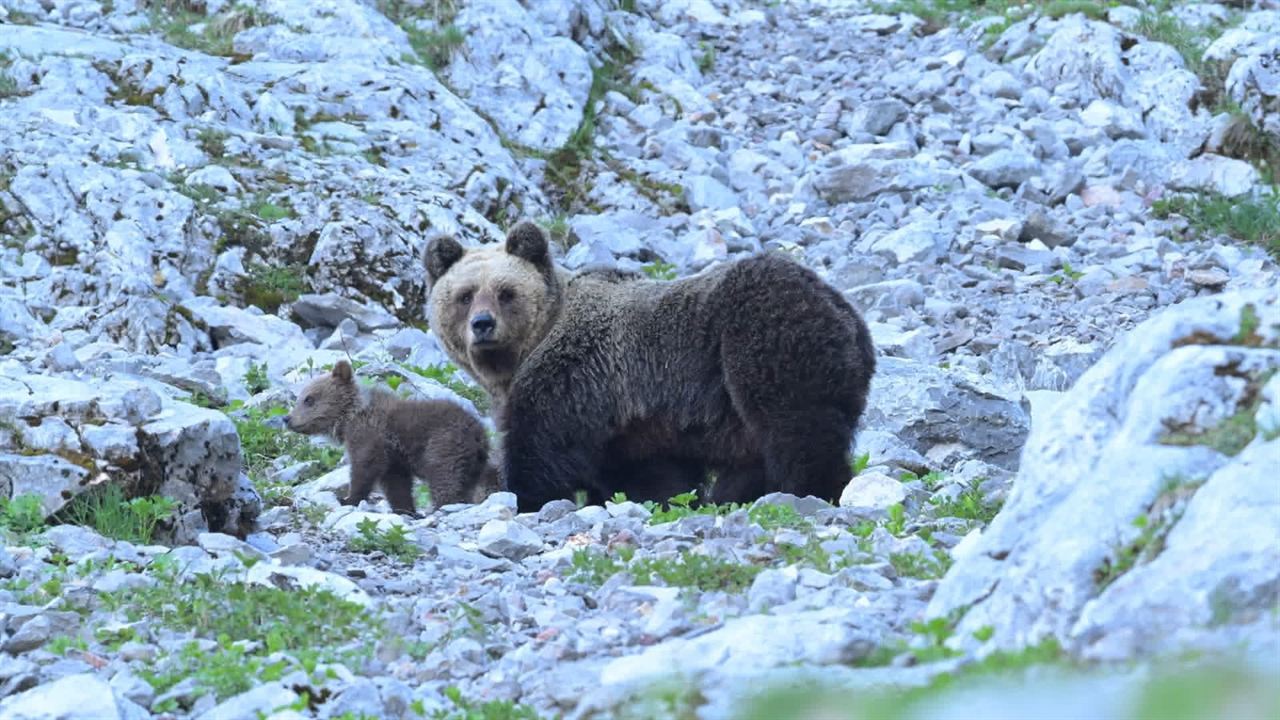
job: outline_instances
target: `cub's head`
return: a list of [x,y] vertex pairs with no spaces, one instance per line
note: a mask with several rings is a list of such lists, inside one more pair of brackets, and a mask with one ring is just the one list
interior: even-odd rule
[[455,363],[469,371],[489,389],[504,384],[550,329],[560,311],[561,281],[549,252],[547,238],[536,225],[525,220],[511,229],[503,245],[465,249],[452,237],[437,237],[428,244],[424,260],[429,282],[428,313],[430,325]]
[[330,374],[314,378],[299,393],[295,407],[284,419],[286,426],[295,432],[312,435],[329,435],[337,438],[341,435],[340,426],[359,403],[359,387],[355,381],[352,366],[344,360],[337,363]]

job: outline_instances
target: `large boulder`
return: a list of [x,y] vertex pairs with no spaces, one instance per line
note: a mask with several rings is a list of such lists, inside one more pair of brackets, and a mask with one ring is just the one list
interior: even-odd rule
[[16,720],[141,720],[151,716],[146,710],[128,699],[104,679],[91,672],[65,676],[9,697],[0,703],[0,717]]
[[1197,77],[1184,67],[1184,61],[1173,47],[1126,33],[1106,23],[1086,19],[1081,15],[1072,15],[1059,23],[1040,51],[1030,58],[1026,68],[1031,79],[1084,108],[1097,99],[1114,100],[1139,113],[1147,137],[1173,145],[1181,158],[1188,157],[1202,146],[1210,131],[1210,116],[1205,110],[1191,110],[1191,101],[1202,87]]
[[958,371],[947,372],[929,364],[893,357],[878,358],[876,372],[863,421],[866,428],[891,434],[922,455],[940,465],[959,458],[951,455],[976,458],[1009,469],[1017,469],[1018,456],[1028,432],[1029,420],[1021,401],[977,377]]
[[215,518],[213,530],[239,531],[253,519],[244,513],[256,514],[259,505],[244,496],[239,441],[235,426],[223,413],[169,398],[162,385],[118,374],[90,381],[48,375],[16,374],[0,378],[0,496],[10,498],[30,493],[40,497],[46,516],[58,512],[74,497],[103,482],[117,482],[127,495],[163,494],[177,501],[182,516],[179,526],[206,526],[206,518]]
[[1280,134],[1280,10],[1250,12],[1239,25],[1225,32],[1206,49],[1203,57],[1208,61],[1231,64],[1224,86],[1228,95],[1249,117],[1254,126],[1266,134],[1273,136]]
[[1272,289],[1195,299],[1165,310],[1130,332],[1033,423],[1010,499],[986,531],[961,557],[940,585],[928,608],[932,617],[962,613],[956,638],[990,625],[992,643],[1000,647],[1026,646],[1052,636],[1078,655],[1100,658],[1124,658],[1248,639],[1280,599],[1280,413],[1280,291]]

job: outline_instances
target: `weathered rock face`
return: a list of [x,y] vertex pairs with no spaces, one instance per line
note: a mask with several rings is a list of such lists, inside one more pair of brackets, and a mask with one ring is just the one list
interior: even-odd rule
[[[486,114],[506,136],[528,147],[549,151],[562,147],[581,122],[592,82],[592,69],[587,51],[572,40],[572,26],[569,37],[556,35],[557,28],[538,22],[542,19],[513,0],[483,0],[466,4],[454,22],[465,38],[466,49],[448,65],[448,76],[451,86]],[[561,10],[581,22],[584,32],[603,30],[603,13],[590,2],[574,2]]]
[[1280,29],[1280,11],[1271,10],[1250,13],[1238,26],[1227,31],[1204,51],[1206,60],[1231,63],[1226,80],[1226,90],[1258,129],[1273,136],[1280,133],[1280,40],[1276,37]]
[[0,703],[0,714],[6,717],[27,719],[88,720],[92,719],[111,720],[142,720],[151,716],[146,709],[127,698],[125,694],[97,675],[87,672],[80,674],[72,674],[58,680],[10,697]]
[[1269,423],[1280,364],[1280,295],[1273,290],[1231,294],[1186,302],[1154,316],[1125,337],[1034,423],[1011,496],[1002,512],[942,582],[928,609],[935,616],[966,609],[959,636],[988,625],[995,629],[991,641],[1000,647],[1023,646],[1053,635],[1082,656],[1113,659],[1135,657],[1190,646],[1257,620],[1280,600],[1280,517],[1275,472],[1280,456],[1280,440]]
[[865,428],[891,433],[923,456],[950,463],[961,457],[972,457],[1013,469],[1017,467],[1019,454],[1029,428],[1027,413],[1018,401],[976,378],[965,378],[946,373],[933,366],[897,358],[880,358],[863,422]]
[[29,493],[40,497],[46,514],[53,514],[79,494],[102,482],[119,483],[128,495],[163,494],[178,501],[183,514],[199,519],[203,508],[227,527],[237,528],[250,521],[255,511],[251,497],[238,497],[234,509],[224,508],[240,485],[241,467],[239,438],[231,421],[221,412],[191,405],[161,394],[170,388],[154,389],[142,379],[111,375],[91,382],[68,378],[29,374],[0,377],[0,491],[6,499]]

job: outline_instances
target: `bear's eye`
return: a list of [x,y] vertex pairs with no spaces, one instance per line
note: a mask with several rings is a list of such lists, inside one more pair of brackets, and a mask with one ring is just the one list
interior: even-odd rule
[[499,293],[499,301],[502,303],[508,303],[515,299],[516,294],[515,291],[508,288],[504,288]]
[[308,407],[314,405],[315,400],[314,396],[309,396],[303,399],[303,405]]
[[471,302],[473,295],[473,291],[466,291],[459,294],[456,299],[457,303],[461,305],[467,305]]

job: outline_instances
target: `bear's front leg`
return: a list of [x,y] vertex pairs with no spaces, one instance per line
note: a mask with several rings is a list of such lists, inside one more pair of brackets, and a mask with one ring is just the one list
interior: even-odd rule
[[357,505],[368,497],[374,486],[383,484],[390,468],[388,459],[385,453],[376,448],[364,449],[356,449],[349,446],[350,462],[350,482],[347,497],[339,501],[344,505]]
[[548,502],[558,499],[574,499],[575,493],[585,490],[593,500],[599,501],[597,484],[602,446],[590,431],[561,424],[556,418],[540,418],[523,415],[517,406],[513,406],[505,442],[502,462],[503,474],[507,490],[517,495],[519,512],[535,512]]

